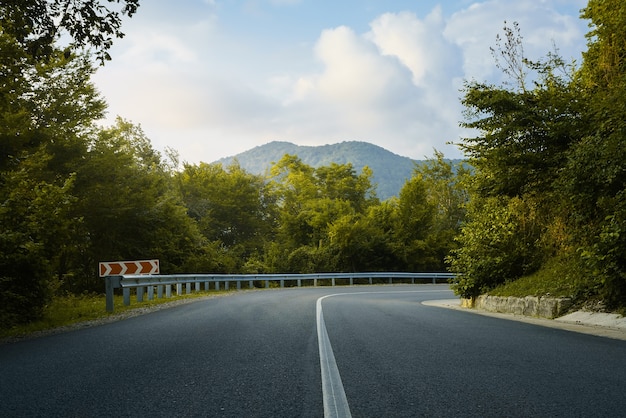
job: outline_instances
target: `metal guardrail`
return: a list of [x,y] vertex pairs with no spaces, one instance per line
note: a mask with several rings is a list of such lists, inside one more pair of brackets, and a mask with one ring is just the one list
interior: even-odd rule
[[452,273],[435,272],[425,273],[388,272],[368,272],[364,273],[325,273],[303,274],[192,274],[170,275],[133,275],[105,276],[106,304],[106,312],[113,312],[114,308],[113,296],[114,289],[123,288],[123,299],[125,305],[130,305],[130,288],[136,288],[137,302],[142,302],[146,292],[148,300],[152,300],[156,289],[157,298],[172,297],[172,286],[176,285],[176,295],[183,295],[183,283],[187,294],[192,293],[192,283],[195,291],[200,291],[203,283],[205,291],[209,291],[213,282],[213,290],[220,290],[221,283],[227,291],[231,282],[237,283],[237,289],[241,289],[241,282],[248,282],[248,287],[253,289],[255,280],[265,282],[265,287],[270,288],[270,282],[280,282],[280,287],[284,287],[285,281],[296,281],[298,287],[302,286],[304,280],[313,281],[313,286],[318,286],[318,280],[330,280],[331,285],[335,286],[337,280],[348,281],[350,285],[354,285],[354,281],[360,279],[367,279],[369,284],[372,284],[374,279],[387,279],[389,284],[392,284],[394,279],[410,280],[413,285],[416,279],[421,280],[432,280],[433,285],[440,279],[447,280],[456,276]]

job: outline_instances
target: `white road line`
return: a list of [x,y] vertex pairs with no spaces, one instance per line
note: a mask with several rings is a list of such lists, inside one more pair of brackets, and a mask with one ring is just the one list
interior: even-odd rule
[[350,410],[332,348],[325,325],[322,309],[322,300],[335,295],[328,295],[318,299],[316,305],[317,330],[320,360],[324,411],[324,418],[330,418],[351,417]]
[[322,301],[327,298],[337,296],[347,296],[369,294],[400,293],[421,293],[440,292],[440,290],[429,290],[425,291],[397,291],[342,293],[328,295],[318,298],[316,304],[316,311],[317,331],[320,361],[321,371],[322,389],[325,418],[350,418],[351,414],[341,378],[335,359],[331,343],[325,325],[322,307]]

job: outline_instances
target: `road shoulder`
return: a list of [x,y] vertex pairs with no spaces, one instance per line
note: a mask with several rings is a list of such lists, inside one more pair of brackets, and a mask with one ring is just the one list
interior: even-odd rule
[[435,300],[422,302],[424,305],[458,310],[470,313],[527,323],[542,326],[587,334],[626,341],[626,318],[619,316],[621,315],[579,311],[554,319],[549,319],[510,314],[493,312],[478,309],[461,307],[460,299],[446,299],[444,300]]

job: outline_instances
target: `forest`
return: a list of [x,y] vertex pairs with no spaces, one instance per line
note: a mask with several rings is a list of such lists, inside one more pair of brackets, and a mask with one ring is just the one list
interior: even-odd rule
[[[465,83],[462,102],[466,110],[463,125],[477,134],[460,142],[467,161],[453,165],[437,151],[425,165],[417,166],[397,197],[380,201],[371,182],[372,172],[366,167],[358,173],[351,164],[332,164],[313,168],[294,155],[286,155],[264,176],[250,174],[237,165],[181,162],[175,150],[156,151],[139,125],[119,117],[113,126],[100,126],[107,105],[90,80],[98,64],[106,63],[113,38],[121,36],[121,16],[137,12],[138,0],[119,1],[119,10],[107,9],[94,0],[0,1],[0,71],[2,75],[0,101],[0,318],[5,327],[38,319],[47,303],[57,295],[104,291],[102,280],[96,276],[98,261],[159,258],[162,273],[235,273],[401,271],[451,271],[459,274],[451,285],[459,296],[470,298],[523,277],[542,273],[546,280],[566,279],[564,292],[578,299],[599,298],[611,309],[626,306],[626,150],[622,142],[626,136],[626,5],[617,0],[590,0],[581,17],[592,22],[582,63],[567,63],[554,51],[537,63],[524,58],[521,30],[516,24],[505,24],[503,37],[497,37],[493,57],[511,82],[498,86],[475,81]],[[62,29],[76,41],[63,49],[55,44]]]

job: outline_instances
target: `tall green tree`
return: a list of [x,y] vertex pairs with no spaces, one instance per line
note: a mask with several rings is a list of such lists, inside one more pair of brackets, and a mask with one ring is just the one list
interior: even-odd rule
[[239,260],[234,267],[232,263],[226,264],[239,271],[248,258],[262,253],[266,242],[272,238],[273,217],[262,177],[248,173],[237,164],[233,164],[225,168],[220,164],[211,164],[201,163],[197,165],[185,164],[183,171],[176,175],[176,180],[181,191],[189,216],[196,221],[202,234],[209,242],[218,243],[224,250],[224,255],[228,254],[234,260]]
[[[88,140],[95,130],[94,121],[102,117],[105,105],[90,81],[93,70],[88,58],[76,54],[83,47],[93,47],[101,61],[107,58],[112,36],[120,36],[121,14],[133,15],[138,4],[137,0],[125,0],[121,10],[113,11],[96,1],[64,0],[1,0],[0,5],[0,115],[0,287],[0,322],[7,326],[37,318],[55,289],[66,277],[72,257],[82,246],[73,242],[81,242],[83,219],[76,210],[77,198],[74,190],[78,181],[77,169],[86,156]],[[62,51],[56,44],[62,32],[68,33],[74,42]]]
[[[335,223],[342,222],[346,219],[356,220],[365,214],[368,207],[378,202],[375,196],[370,180],[372,173],[367,167],[358,175],[351,164],[335,164],[314,168],[303,163],[297,156],[286,155],[272,167],[269,189],[277,208],[277,225],[276,240],[278,244],[272,247],[272,268],[284,271],[298,272],[312,270],[331,270],[338,267],[336,253],[342,249],[336,247],[339,241],[333,240],[335,247],[330,246],[329,232]],[[349,269],[360,268],[354,263],[349,263]]]
[[[80,261],[81,275],[86,280],[95,277],[95,269],[99,261],[156,258],[162,259],[161,267],[165,271],[173,272],[179,271],[186,261],[187,254],[191,254],[201,243],[202,239],[194,222],[188,216],[180,194],[174,186],[168,164],[164,162],[160,153],[155,150],[141,128],[119,117],[114,126],[100,131],[89,146],[89,151],[77,171],[74,193],[79,198],[76,209],[83,222],[85,253]],[[96,280],[80,285],[93,290],[100,290],[101,284]]]
[[563,175],[564,188],[569,197],[569,225],[574,230],[579,254],[583,257],[588,269],[587,274],[596,278],[598,293],[612,306],[626,305],[626,236],[626,149],[624,145],[626,138],[626,58],[626,4],[616,0],[590,0],[581,17],[591,20],[588,36],[588,50],[584,53],[578,81],[582,87],[581,99],[584,103],[588,123],[581,132],[581,140],[570,150],[568,163]]
[[494,51],[504,72],[511,77],[510,83],[498,86],[475,82],[467,83],[462,102],[466,109],[464,127],[477,131],[477,136],[463,139],[462,147],[475,171],[468,188],[471,201],[466,222],[459,237],[459,248],[450,259],[452,270],[463,274],[456,286],[457,292],[467,297],[472,297],[508,280],[512,280],[539,269],[547,254],[539,250],[543,239],[542,230],[550,230],[550,225],[561,223],[564,215],[561,177],[572,146],[578,142],[588,123],[574,66],[565,63],[556,53],[549,53],[543,61],[532,62],[523,56],[521,36],[516,25],[505,29],[507,41]]
[[93,71],[88,60],[81,57],[66,57],[61,54],[51,55],[45,63],[33,63],[7,34],[1,33],[0,39],[3,43],[2,70],[7,76],[0,98],[0,117],[5,123],[0,129],[2,143],[0,159],[0,200],[2,208],[0,212],[0,244],[3,254],[0,264],[0,292],[3,296],[4,316],[7,324],[36,318],[56,287],[64,280],[69,256],[73,252],[72,244],[80,234],[81,218],[74,212],[76,200],[74,193],[76,164],[84,158],[87,149],[86,138],[94,129],[94,120],[103,116],[104,104],[89,79]]

